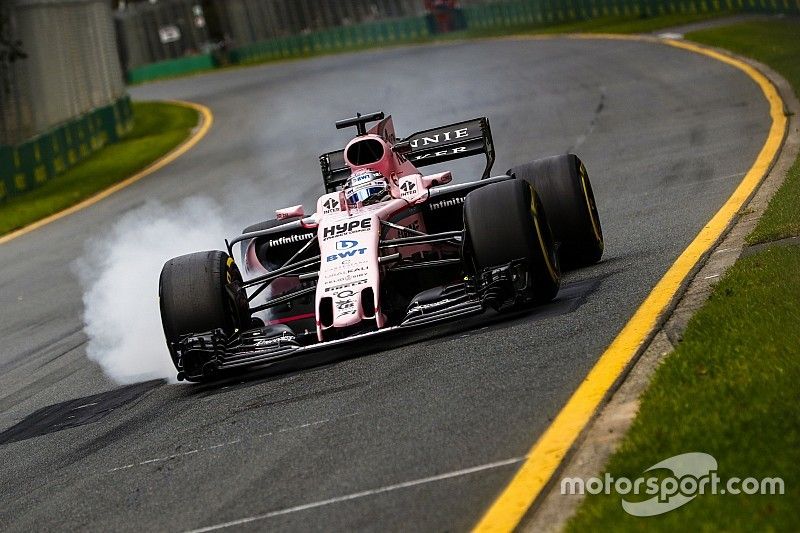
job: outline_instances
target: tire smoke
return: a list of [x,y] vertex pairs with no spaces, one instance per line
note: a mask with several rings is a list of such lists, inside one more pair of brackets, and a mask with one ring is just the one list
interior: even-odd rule
[[176,373],[166,347],[161,324],[158,299],[158,280],[163,265],[170,258],[196,251],[222,249],[225,237],[241,231],[242,225],[227,219],[220,205],[208,198],[196,197],[185,200],[176,207],[153,201],[125,214],[103,237],[87,241],[85,254],[78,260],[77,269],[84,292],[84,329],[89,339],[87,349],[88,357],[99,364],[111,379],[124,384],[159,378],[176,381]]

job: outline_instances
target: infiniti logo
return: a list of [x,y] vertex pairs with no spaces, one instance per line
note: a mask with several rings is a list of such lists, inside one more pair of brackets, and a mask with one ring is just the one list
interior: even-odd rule
[[358,241],[348,240],[341,240],[343,241],[338,241],[336,244],[336,249],[339,250],[346,250],[354,247],[358,245]]

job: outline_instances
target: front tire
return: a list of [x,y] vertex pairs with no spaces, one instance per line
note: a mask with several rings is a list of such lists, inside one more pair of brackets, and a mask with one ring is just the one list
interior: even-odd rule
[[511,179],[479,188],[467,194],[464,205],[464,220],[471,256],[478,271],[499,267],[521,259],[528,263],[530,279],[532,284],[532,302],[542,303],[554,299],[560,287],[560,269],[551,231],[545,211],[534,189],[524,180]]
[[566,154],[541,159],[510,169],[508,174],[531,184],[537,192],[546,208],[553,235],[559,247],[559,255],[564,267],[573,268],[591,265],[601,260],[604,248],[604,239],[594,196],[589,178],[584,165],[575,154]]
[[209,332],[213,330],[222,330],[228,335],[248,324],[250,320],[246,294],[243,288],[241,275],[234,261],[224,251],[209,251],[190,254],[171,259],[164,264],[159,281],[159,298],[162,323],[166,340],[174,361],[178,367],[174,347],[184,335]]

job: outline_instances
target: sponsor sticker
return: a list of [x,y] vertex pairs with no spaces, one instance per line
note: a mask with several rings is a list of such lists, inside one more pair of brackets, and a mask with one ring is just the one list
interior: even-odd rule
[[255,342],[255,347],[266,347],[280,344],[283,341],[295,341],[295,336],[287,333],[280,336],[266,339],[260,339]]
[[371,223],[373,219],[369,218],[365,218],[360,220],[355,220],[339,223],[323,228],[323,240],[327,240],[349,234],[361,232],[370,230],[372,227]]
[[455,155],[467,152],[467,147],[456,147],[456,148],[429,153],[420,155],[412,158],[414,161],[421,160],[433,157],[439,157],[451,155]]
[[340,210],[340,201],[334,198],[329,198],[322,204],[324,208],[323,214],[325,214]]
[[417,191],[417,186],[416,182],[410,180],[406,180],[401,183],[399,187],[403,196],[409,196],[415,194]]
[[303,234],[296,234],[280,237],[276,239],[272,239],[268,242],[270,247],[276,247],[295,243],[304,241],[309,240],[314,237],[314,233],[305,233]]
[[419,139],[415,139],[410,143],[412,148],[415,149],[431,145],[436,145],[440,143],[469,137],[468,128],[463,128],[453,131],[448,131],[437,133],[433,135]]
[[339,291],[345,289],[356,287],[367,283],[367,279],[363,279],[355,281],[348,283],[342,284],[330,287],[324,289],[324,292],[332,292]]
[[359,244],[358,243],[357,241],[349,240],[344,240],[340,241],[336,241],[336,249],[339,250],[347,250],[355,247]]
[[344,289],[334,294],[335,298],[333,303],[337,313],[336,316],[339,318],[356,314],[356,302],[352,299],[356,296],[356,292],[351,289]]
[[443,208],[452,207],[464,204],[465,200],[465,197],[454,197],[456,198],[447,199],[432,203],[428,204],[430,210],[437,210]]
[[336,254],[328,255],[325,262],[332,262],[342,260],[359,256],[363,256],[366,252],[367,248],[359,248],[361,249],[349,250],[340,252]]

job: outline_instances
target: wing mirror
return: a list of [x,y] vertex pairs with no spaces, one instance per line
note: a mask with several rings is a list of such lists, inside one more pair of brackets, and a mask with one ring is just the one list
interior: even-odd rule
[[450,171],[424,176],[421,178],[422,182],[425,188],[429,188],[450,183],[452,180],[452,175]]
[[275,210],[277,220],[283,220],[287,218],[296,217],[305,217],[303,205],[299,205],[291,207]]

